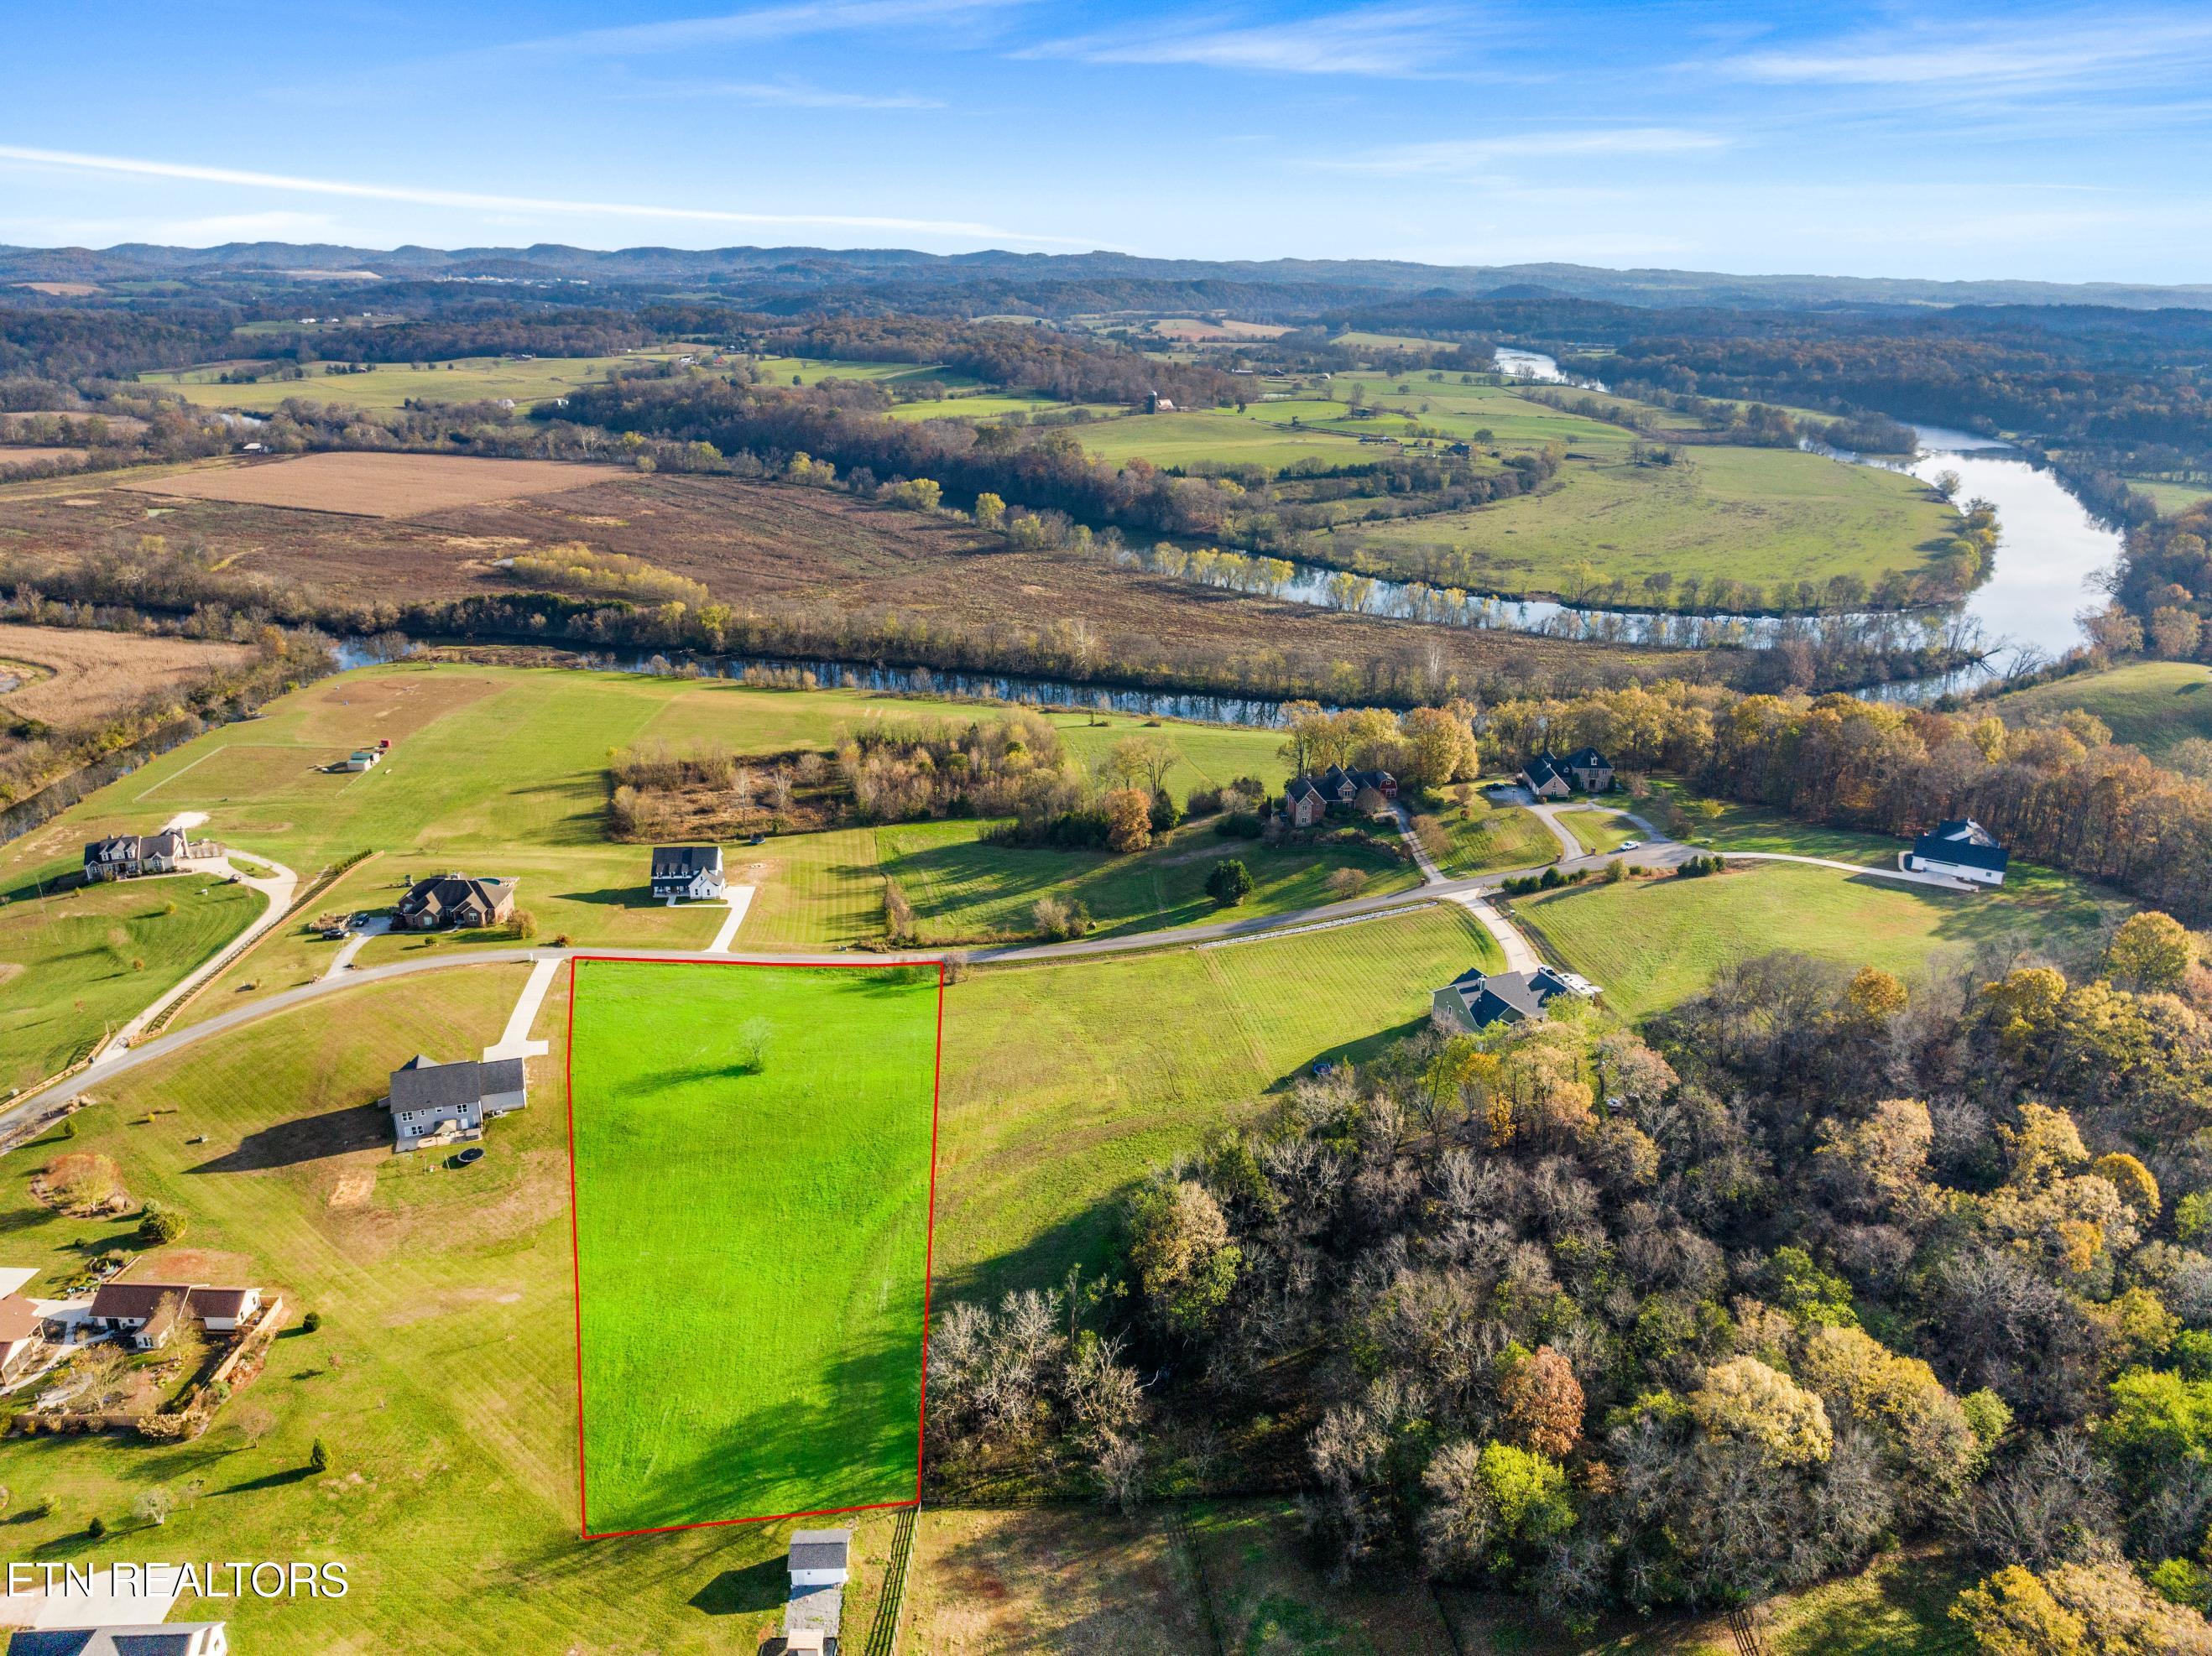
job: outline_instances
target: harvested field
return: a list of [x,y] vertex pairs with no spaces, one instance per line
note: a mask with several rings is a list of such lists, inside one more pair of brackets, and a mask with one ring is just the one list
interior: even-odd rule
[[120,488],[190,499],[222,500],[349,516],[391,519],[572,489],[626,475],[616,468],[547,461],[480,458],[456,456],[343,452],[317,453],[243,465],[225,465],[160,478],[121,482]]
[[21,282],[11,285],[52,297],[80,298],[94,296],[103,291],[97,284],[68,282]]
[[[1076,623],[1138,660],[1158,661],[1182,653],[1238,657],[1262,649],[1288,659],[1425,671],[1431,657],[1464,685],[1513,668],[1550,670],[1566,681],[1632,670],[1700,676],[1724,669],[1729,658],[1705,653],[1617,649],[1496,632],[1436,628],[1230,593],[1059,551],[1018,551],[966,525],[822,490],[720,477],[610,474],[589,467],[542,464],[582,486],[401,519],[342,518],[175,493],[200,473],[172,474],[143,487],[172,497],[158,531],[174,543],[196,539],[226,549],[225,575],[355,609],[521,589],[528,585],[499,563],[527,548],[580,542],[597,551],[627,554],[705,585],[714,600],[736,606],[802,604],[822,618],[823,652],[833,654],[836,616],[896,611],[922,636],[952,631],[1018,638]],[[143,493],[77,480],[0,488],[0,554],[27,579],[136,542],[148,530]],[[326,456],[403,461],[413,457]]]
[[77,448],[40,446],[0,446],[0,472],[54,462],[82,463],[87,458],[86,451]]
[[[0,691],[0,713],[12,719],[36,719],[52,723],[94,719],[132,704],[149,693],[210,670],[235,666],[252,654],[247,646],[105,632],[0,624],[0,683],[9,678],[27,679],[19,688]],[[9,670],[15,663],[38,670],[28,675]]]

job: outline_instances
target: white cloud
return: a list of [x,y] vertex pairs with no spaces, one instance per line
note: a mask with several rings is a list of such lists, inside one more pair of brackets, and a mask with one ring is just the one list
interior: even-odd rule
[[2190,64],[2201,66],[2212,45],[2212,22],[2106,16],[2048,20],[2039,27],[2022,18],[2008,19],[2002,27],[1970,30],[1883,31],[1795,49],[1767,49],[1721,58],[1716,66],[1740,78],[1773,83],[1915,88],[1974,87],[2014,90],[2109,82],[2116,75],[2174,70]]
[[765,82],[706,81],[692,82],[677,82],[647,86],[626,95],[633,99],[684,98],[724,100],[772,107],[873,110],[936,110],[946,107],[943,100],[909,94],[877,94],[841,91],[785,82]]
[[391,201],[491,213],[635,218],[740,226],[794,226],[895,232],[947,238],[1090,247],[1096,241],[1020,232],[975,222],[862,215],[769,213],[643,203],[556,199],[302,177],[215,167],[0,145],[0,161],[111,175],[183,180],[345,197]]
[[820,3],[790,3],[720,15],[587,30],[529,43],[526,49],[577,52],[592,55],[641,55],[727,44],[791,39],[817,34],[879,31],[921,23],[939,25],[981,17],[1027,0],[821,0]]
[[1465,8],[1421,5],[1368,7],[1291,22],[1243,24],[1194,22],[1165,27],[1148,33],[1133,28],[1109,30],[1038,45],[1017,56],[1068,58],[1093,64],[1173,64],[1274,73],[1419,78],[1442,73],[1442,64],[1464,43],[1472,19]]
[[1346,157],[1322,159],[1314,164],[1323,169],[1387,176],[1465,176],[1484,173],[1499,160],[1681,155],[1725,149],[1730,141],[1716,133],[1674,127],[1626,127],[1524,133],[1483,138],[1430,141],[1378,148]]

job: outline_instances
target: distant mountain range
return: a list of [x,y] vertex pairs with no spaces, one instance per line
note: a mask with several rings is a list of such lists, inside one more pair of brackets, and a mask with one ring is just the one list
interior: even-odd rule
[[1184,294],[1194,303],[1272,293],[1309,306],[1351,294],[1528,299],[1565,297],[1648,306],[1706,305],[1762,307],[2018,305],[2212,309],[2212,286],[1869,278],[1800,275],[1757,276],[1658,269],[1613,270],[1566,264],[1446,267],[1386,260],[1203,261],[1147,258],[1117,253],[1033,254],[994,251],[943,256],[905,250],[736,247],[696,251],[652,246],[600,251],[556,245],[447,250],[410,246],[386,251],[331,245],[254,241],[200,249],[129,243],[105,249],[0,246],[0,282],[65,284],[187,280],[195,283],[459,281],[684,285],[795,297],[811,292],[884,286],[915,291],[1000,287],[1010,292],[1040,288]]

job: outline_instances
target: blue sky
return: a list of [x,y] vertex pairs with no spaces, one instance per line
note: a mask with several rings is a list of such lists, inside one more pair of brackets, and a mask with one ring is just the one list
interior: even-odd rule
[[1171,258],[1378,257],[1455,264],[1557,260],[1769,272],[2171,282],[2212,280],[2212,5],[1854,8],[1664,3],[1065,4],[1054,0],[795,0],[733,9],[667,0],[608,4],[342,0],[319,5],[80,0],[8,8],[0,102],[0,241],[39,245],[275,239],[373,245],[806,245],[1063,252],[1101,247]]

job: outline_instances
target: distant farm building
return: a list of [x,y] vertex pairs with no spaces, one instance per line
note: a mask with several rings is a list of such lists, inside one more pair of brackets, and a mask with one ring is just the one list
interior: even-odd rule
[[471,877],[453,873],[416,882],[394,907],[398,924],[410,930],[426,931],[446,927],[469,928],[502,924],[513,916],[515,900],[515,880]]
[[380,740],[373,745],[355,750],[335,767],[346,772],[367,772],[380,764],[388,754],[392,743],[387,740]]
[[651,890],[656,900],[709,900],[720,897],[724,891],[723,855],[719,846],[655,847],[651,862]]
[[82,872],[88,883],[177,871],[190,863],[218,860],[225,855],[223,846],[210,840],[192,841],[181,828],[167,828],[147,835],[123,834],[84,844]]
[[408,1152],[424,1146],[481,1137],[487,1119],[526,1107],[526,1078],[524,1059],[517,1058],[439,1063],[419,1053],[391,1074],[387,1103],[392,1115],[396,1152]]
[[1972,818],[1941,822],[1934,830],[1919,835],[1904,858],[1904,867],[1910,871],[1933,873],[1990,886],[2002,886],[2008,866],[2008,852]]
[[1578,974],[1547,966],[1532,972],[1487,974],[1475,968],[1435,992],[1431,1004],[1436,1016],[1449,1027],[1470,1034],[1499,1022],[1511,1023],[1542,1019],[1547,1004],[1563,994],[1583,1000],[1593,999],[1601,992],[1597,986]]
[[805,1653],[811,1656],[836,1656],[839,1647],[842,1592],[849,1574],[850,1530],[798,1530],[792,1534],[788,1558],[789,1591],[784,1617],[784,1650],[793,1654]]

